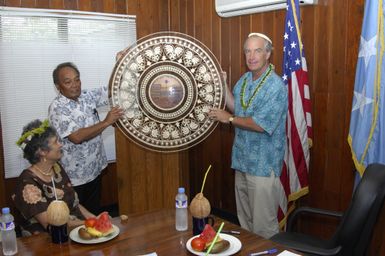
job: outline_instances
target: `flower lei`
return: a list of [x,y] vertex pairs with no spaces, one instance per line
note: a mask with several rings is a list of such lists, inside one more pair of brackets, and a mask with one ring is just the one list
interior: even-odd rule
[[18,146],[24,150],[24,149],[26,146],[31,140],[35,135],[40,135],[45,132],[48,127],[49,127],[49,123],[47,119],[42,122],[42,123],[39,127],[32,130],[26,132],[20,137],[16,143]]
[[244,79],[241,89],[240,99],[242,108],[245,110],[249,107],[251,103],[254,99],[256,95],[259,90],[271,73],[271,72],[274,67],[272,64],[269,64],[269,68],[266,74],[265,75],[261,80],[254,90],[246,105],[244,98],[244,95],[246,87],[246,82],[247,78]]

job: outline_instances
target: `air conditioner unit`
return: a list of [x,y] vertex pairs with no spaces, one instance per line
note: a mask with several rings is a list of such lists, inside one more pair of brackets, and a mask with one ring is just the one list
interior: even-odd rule
[[[215,0],[216,10],[219,16],[223,17],[227,17],[257,13],[276,10],[281,9],[286,9],[286,0]],[[310,5],[317,4],[317,0],[300,0],[300,5]]]

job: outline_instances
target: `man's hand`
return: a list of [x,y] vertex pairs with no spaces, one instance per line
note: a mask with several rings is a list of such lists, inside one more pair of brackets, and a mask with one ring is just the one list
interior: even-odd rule
[[128,48],[124,48],[126,49],[119,51],[116,55],[116,62],[122,58],[120,57],[124,57],[123,56],[126,52]]
[[124,115],[124,110],[121,108],[117,106],[115,106],[108,112],[104,120],[107,124],[111,125],[117,121],[118,119]]
[[218,121],[224,123],[229,123],[229,118],[233,115],[228,112],[224,110],[216,108],[212,108],[208,114],[209,117],[213,120]]

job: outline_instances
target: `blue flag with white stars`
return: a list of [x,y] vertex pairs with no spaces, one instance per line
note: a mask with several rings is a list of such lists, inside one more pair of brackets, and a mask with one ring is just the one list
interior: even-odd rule
[[380,163],[385,164],[385,107],[384,100],[385,92],[384,88],[385,82],[385,68],[384,49],[385,45],[384,36],[384,0],[365,0],[365,7],[356,72],[349,133],[348,140],[351,149],[353,161],[358,172],[362,175],[367,165],[371,163]]

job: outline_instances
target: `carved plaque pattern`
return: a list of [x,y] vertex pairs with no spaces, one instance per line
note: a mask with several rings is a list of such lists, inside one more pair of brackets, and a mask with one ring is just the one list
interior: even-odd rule
[[118,121],[118,128],[129,138],[136,143],[151,150],[166,152],[172,152],[186,149],[204,140],[215,128],[217,123],[208,118],[209,108],[225,108],[225,88],[221,76],[221,69],[214,55],[199,41],[187,35],[174,32],[161,32],[142,38],[133,46],[127,49],[116,65],[110,79],[110,93],[112,106],[119,106],[124,109],[126,115]]

